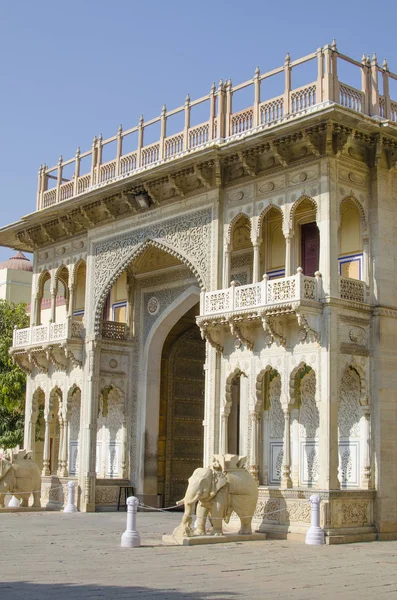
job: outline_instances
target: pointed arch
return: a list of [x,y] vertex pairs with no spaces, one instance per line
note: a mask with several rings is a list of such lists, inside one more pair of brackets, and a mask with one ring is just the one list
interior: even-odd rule
[[346,196],[340,201],[339,208],[339,227],[341,223],[343,211],[343,206],[350,203],[354,205],[357,209],[359,213],[360,217],[361,229],[362,229],[361,233],[366,232],[368,227],[367,220],[364,208],[360,201],[352,194]]
[[273,209],[280,213],[282,220],[282,226],[284,223],[284,213],[282,209],[277,205],[272,203],[270,203],[260,214],[258,218],[257,227],[256,234],[257,232],[257,238],[260,238],[261,233],[264,220],[267,214]]
[[52,277],[51,278],[51,273],[48,269],[44,269],[39,275],[37,279],[36,290],[37,295],[43,294],[44,288],[45,283],[49,280],[51,283]]
[[233,230],[235,226],[239,219],[243,217],[247,219],[249,223],[250,229],[250,231],[252,227],[251,224],[251,219],[249,215],[242,211],[239,211],[233,218],[228,227],[227,240],[228,244],[231,244],[232,240],[232,236]]
[[196,278],[201,289],[204,288],[204,279],[196,266],[184,254],[162,242],[158,242],[157,240],[148,239],[143,242],[129,254],[115,270],[102,289],[96,302],[94,324],[95,332],[99,333],[103,307],[107,297],[112,287],[122,273],[124,272],[128,265],[139,257],[150,247],[154,247],[167,253],[181,261],[191,272]]
[[311,203],[314,210],[315,210],[316,214],[316,219],[318,215],[318,205],[316,201],[311,197],[306,195],[301,195],[293,204],[291,208],[290,208],[288,224],[289,222],[289,229],[292,230],[293,228],[294,222],[294,218],[296,211],[298,207],[302,202],[307,201]]

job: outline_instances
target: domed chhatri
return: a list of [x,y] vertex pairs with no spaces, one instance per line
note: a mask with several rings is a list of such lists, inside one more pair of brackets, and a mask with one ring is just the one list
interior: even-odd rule
[[0,270],[5,269],[20,270],[24,271],[33,272],[33,265],[31,261],[19,250],[16,254],[0,264]]

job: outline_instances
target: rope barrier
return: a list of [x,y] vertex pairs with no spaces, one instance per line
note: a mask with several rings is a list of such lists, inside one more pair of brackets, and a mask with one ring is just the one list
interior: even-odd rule
[[[147,505],[141,502],[139,502],[138,507],[155,511],[161,512],[165,512],[174,508],[181,506],[180,504],[175,505],[173,506],[161,508],[153,507],[149,505]],[[285,507],[280,509],[263,513],[264,514],[260,516],[263,517],[273,514],[279,513],[287,510],[287,507]],[[239,516],[240,520],[242,518],[250,518],[255,516],[255,514],[252,514],[254,515]]]

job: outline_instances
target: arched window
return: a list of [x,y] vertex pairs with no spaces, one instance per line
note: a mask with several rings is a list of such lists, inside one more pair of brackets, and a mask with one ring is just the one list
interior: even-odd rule
[[361,232],[360,214],[358,208],[350,198],[341,203],[340,212],[339,249],[339,274],[344,277],[361,280],[363,277],[363,242]]
[[272,206],[263,217],[261,231],[261,273],[266,274],[272,279],[285,276],[286,243],[282,228],[283,218],[281,211]]
[[231,251],[231,270],[230,272],[231,280],[243,285],[252,283],[253,277],[253,248],[251,240],[251,224],[249,219],[246,215],[242,215],[235,220],[231,233],[230,239]]

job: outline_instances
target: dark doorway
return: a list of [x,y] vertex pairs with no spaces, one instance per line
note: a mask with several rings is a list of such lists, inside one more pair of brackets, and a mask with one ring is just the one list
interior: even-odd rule
[[301,226],[301,253],[303,274],[307,276],[314,276],[315,272],[319,270],[319,255],[320,241],[319,230],[316,223],[312,222],[313,223],[308,223]]

